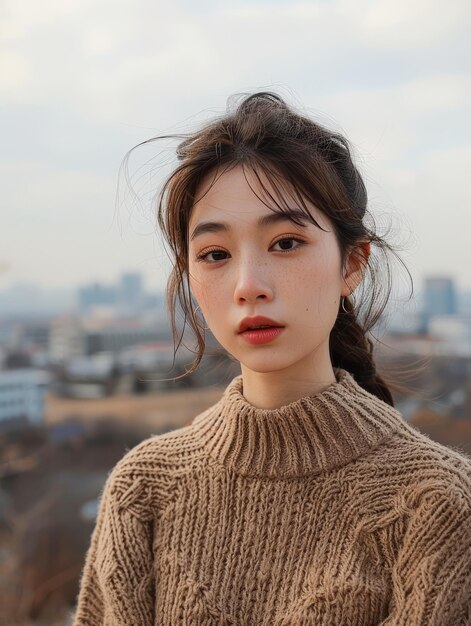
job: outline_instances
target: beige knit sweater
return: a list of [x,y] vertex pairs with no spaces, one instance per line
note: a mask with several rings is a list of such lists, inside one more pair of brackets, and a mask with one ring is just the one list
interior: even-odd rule
[[98,517],[84,565],[74,626],[178,626],[471,626],[471,459],[463,453],[438,444],[408,425],[398,412],[360,388],[349,373],[335,369],[337,382],[322,392],[274,410],[257,409],[244,400],[241,375],[232,380],[218,403],[196,417],[191,425],[147,439],[125,454],[109,475],[101,498]]

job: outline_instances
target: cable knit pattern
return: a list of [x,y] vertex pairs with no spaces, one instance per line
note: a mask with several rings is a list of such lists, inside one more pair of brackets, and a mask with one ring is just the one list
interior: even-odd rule
[[362,389],[348,372],[337,369],[335,383],[317,395],[304,397],[278,409],[257,409],[243,397],[242,375],[233,379],[217,403],[196,417],[189,426],[147,439],[125,454],[109,474],[101,496],[98,516],[83,570],[73,626],[471,626],[471,459],[462,452],[438,444],[409,425],[396,410]]

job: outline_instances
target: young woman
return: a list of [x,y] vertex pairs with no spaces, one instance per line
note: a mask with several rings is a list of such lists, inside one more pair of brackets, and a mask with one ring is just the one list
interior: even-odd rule
[[198,341],[197,367],[204,350],[204,331],[208,327],[224,349],[240,363],[241,374],[231,380],[219,402],[195,418],[189,426],[147,439],[126,454],[108,476],[82,575],[74,626],[200,625],[205,626],[463,626],[471,624],[471,459],[461,452],[440,445],[411,427],[394,408],[390,391],[375,367],[368,331],[381,311],[380,288],[389,284],[389,273],[380,271],[387,245],[366,223],[367,193],[344,138],[292,110],[274,93],[256,93],[240,101],[236,108],[184,139],[177,150],[181,163],[164,184],[159,206],[158,220],[176,257],[167,290],[173,321],[177,299],[186,313]]

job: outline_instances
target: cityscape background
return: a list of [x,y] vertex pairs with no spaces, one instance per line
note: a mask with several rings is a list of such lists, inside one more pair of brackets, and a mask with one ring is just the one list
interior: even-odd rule
[[[189,424],[197,414],[218,400],[229,381],[240,372],[238,364],[228,357],[209,333],[207,351],[199,368],[189,376],[183,376],[193,361],[194,345],[182,322],[181,310],[176,314],[183,341],[176,351],[165,304],[165,292],[148,289],[140,272],[130,271],[120,274],[113,283],[89,282],[69,291],[56,291],[54,299],[46,289],[33,285],[14,285],[0,293],[0,599],[8,626],[66,626],[72,623],[80,573],[96,518],[99,496],[109,471],[126,451],[144,439]],[[419,291],[409,300],[399,299],[388,308],[374,329],[376,361],[391,383],[396,406],[411,425],[441,443],[471,456],[471,319],[470,292],[459,290],[452,276],[425,275]]]

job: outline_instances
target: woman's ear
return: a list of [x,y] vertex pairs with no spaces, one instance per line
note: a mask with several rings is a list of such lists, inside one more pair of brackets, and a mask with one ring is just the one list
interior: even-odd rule
[[370,254],[370,242],[368,241],[353,248],[348,254],[346,261],[344,265],[343,274],[344,285],[342,289],[341,295],[346,296],[351,295],[362,281],[366,267],[367,267]]

